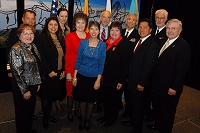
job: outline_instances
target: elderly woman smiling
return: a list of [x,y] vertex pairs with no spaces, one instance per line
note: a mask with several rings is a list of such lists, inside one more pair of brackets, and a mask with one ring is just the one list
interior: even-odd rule
[[12,85],[13,98],[14,100],[15,114],[16,132],[19,133],[26,133],[37,132],[34,130],[32,130],[32,118],[34,114],[35,105],[36,99],[36,92],[40,89],[41,79],[42,69],[41,67],[40,56],[36,47],[32,42],[34,39],[34,33],[35,31],[33,27],[28,25],[29,24],[23,24],[19,27],[18,31],[19,41],[14,44],[11,49],[9,53],[9,62],[11,66],[11,69],[13,77],[12,77],[14,81]]

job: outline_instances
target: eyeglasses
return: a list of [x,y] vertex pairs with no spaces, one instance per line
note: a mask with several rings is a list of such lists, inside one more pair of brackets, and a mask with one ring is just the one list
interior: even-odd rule
[[156,20],[164,20],[166,18],[162,17],[155,17]]
[[27,36],[34,36],[34,33],[22,33],[22,35]]
[[171,27],[166,27],[166,30],[170,30],[174,31],[178,29],[179,28],[173,27],[169,28]]

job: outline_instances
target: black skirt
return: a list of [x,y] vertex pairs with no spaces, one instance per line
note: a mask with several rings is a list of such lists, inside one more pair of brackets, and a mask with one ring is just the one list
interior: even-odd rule
[[102,89],[94,90],[94,84],[97,78],[98,77],[87,77],[82,75],[78,73],[77,74],[77,86],[75,87],[73,87],[72,94],[74,98],[76,101],[89,102],[95,102],[99,99],[100,95],[100,90]]
[[63,90],[65,87],[63,86],[63,82],[65,81],[62,81],[67,79],[63,78],[62,80],[59,79],[60,77],[61,72],[63,72],[63,70],[59,70],[54,72],[58,73],[56,74],[58,75],[52,78],[47,75],[46,76],[45,80],[42,81],[41,87],[37,94],[41,99],[47,99],[60,100],[64,98],[63,95],[66,95],[65,91],[64,93]]

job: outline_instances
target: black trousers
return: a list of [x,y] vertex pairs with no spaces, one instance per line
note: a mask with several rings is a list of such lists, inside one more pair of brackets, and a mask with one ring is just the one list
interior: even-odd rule
[[38,85],[28,86],[30,87],[28,87],[30,91],[32,96],[27,100],[24,99],[18,86],[14,85],[12,87],[13,98],[14,102],[15,114],[16,132],[17,133],[31,133],[33,120],[34,110],[35,112],[36,96],[36,92],[38,88]]
[[142,133],[143,131],[143,122],[145,106],[145,98],[146,94],[145,93],[147,92],[143,91],[139,91],[135,88],[136,89],[128,89],[127,91],[128,97],[127,101],[128,99],[128,104],[130,116],[130,120],[132,127],[132,131],[135,133]]
[[104,101],[103,99],[104,113],[104,117],[107,121],[109,123],[115,123],[116,119],[117,119],[119,110],[123,107],[121,99],[122,93],[122,89],[118,90],[116,90],[116,87],[111,88],[103,87],[103,93]]
[[159,132],[164,133],[171,133],[173,126],[176,110],[177,105],[180,97],[180,95],[179,93],[175,94],[177,95],[171,96],[167,94],[163,95],[159,95],[154,93],[152,93],[152,103],[155,114],[155,123],[157,127],[158,125],[159,131]]

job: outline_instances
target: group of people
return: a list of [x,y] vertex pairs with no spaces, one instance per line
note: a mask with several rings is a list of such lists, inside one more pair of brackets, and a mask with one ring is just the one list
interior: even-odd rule
[[[171,19],[165,24],[167,20],[167,11],[163,9],[156,11],[155,17],[157,28],[153,28],[152,22],[148,18],[141,19],[138,23],[138,16],[132,13],[128,14],[126,20],[126,29],[122,29],[122,26],[120,22],[115,21],[110,24],[112,16],[111,12],[106,10],[101,13],[100,22],[94,21],[88,22],[88,18],[86,14],[82,13],[75,13],[73,20],[73,24],[75,31],[71,32],[67,25],[68,13],[65,8],[60,8],[57,13],[57,17],[51,17],[47,18],[41,33],[35,31],[36,17],[35,11],[25,10],[22,18],[23,24],[17,29],[13,29],[10,33],[8,41],[8,63],[10,64],[12,73],[9,72],[8,76],[12,77],[12,88],[15,108],[16,130],[17,133],[34,133],[38,131],[32,129],[32,125],[37,94],[41,99],[41,105],[43,113],[43,127],[47,129],[49,126],[49,121],[54,122],[58,121],[51,114],[51,108],[60,110],[60,104],[67,95],[68,109],[67,119],[71,122],[73,121],[73,105],[75,102],[75,108],[74,113],[80,121],[79,126],[80,131],[84,129],[88,131],[91,126],[90,120],[94,107],[94,103],[103,104],[104,115],[96,121],[99,123],[104,123],[104,127],[109,127],[114,124],[117,119],[119,111],[123,106],[121,99],[124,90],[126,104],[124,115],[129,116],[130,120],[124,123],[131,125],[132,129],[131,133],[143,133],[143,118],[146,111],[152,106],[155,116],[155,124],[151,126],[161,133],[170,133],[172,129],[177,105],[181,93],[183,89],[183,82],[189,66],[190,56],[190,49],[188,44],[180,35],[182,28],[182,23],[177,19]],[[88,27],[89,33],[85,32],[86,27]],[[138,30],[135,28],[138,24]]]

